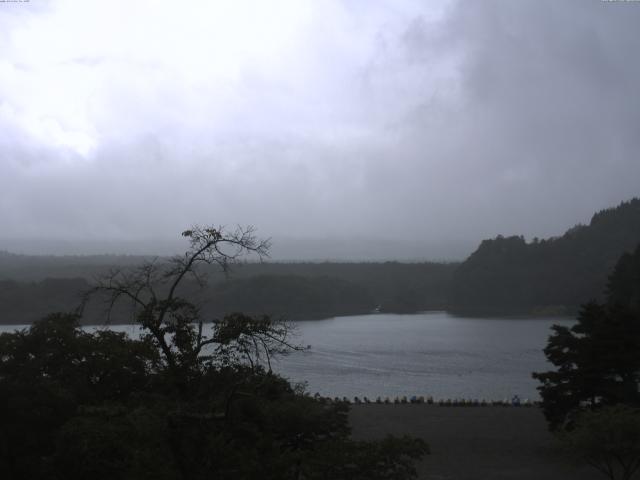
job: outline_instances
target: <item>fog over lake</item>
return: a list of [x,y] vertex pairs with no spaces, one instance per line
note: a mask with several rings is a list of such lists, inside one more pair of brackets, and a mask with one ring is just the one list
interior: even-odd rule
[[[340,317],[296,323],[296,343],[311,347],[305,351],[292,353],[274,363],[274,370],[295,382],[308,381],[308,392],[331,396],[366,396],[370,398],[421,395],[431,395],[435,398],[467,398],[504,399],[517,394],[522,398],[537,399],[536,382],[531,377],[531,372],[547,370],[549,366],[542,352],[553,324],[571,325],[575,320],[567,318],[474,318],[458,317],[442,311],[408,315],[380,314]],[[138,330],[138,326],[112,326],[112,329],[135,334]],[[15,326],[0,326],[0,332],[14,330]]]

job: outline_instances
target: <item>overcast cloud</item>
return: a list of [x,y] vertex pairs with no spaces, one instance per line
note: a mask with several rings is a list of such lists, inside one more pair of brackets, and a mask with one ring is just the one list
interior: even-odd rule
[[254,224],[262,235],[275,237],[275,258],[462,258],[483,238],[504,234],[546,237],[588,220],[593,212],[640,194],[640,2],[562,1],[394,1],[303,0],[189,2],[125,1],[59,1],[44,3],[33,0],[29,3],[0,3],[0,249],[61,253],[132,249],[165,252],[179,231],[193,223]]

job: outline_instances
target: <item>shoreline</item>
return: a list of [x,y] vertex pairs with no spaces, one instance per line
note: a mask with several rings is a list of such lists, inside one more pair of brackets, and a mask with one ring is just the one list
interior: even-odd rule
[[[370,312],[343,312],[329,313],[316,315],[312,313],[307,316],[302,316],[294,318],[280,318],[286,322],[299,323],[315,322],[334,319],[347,319],[351,317],[357,317],[375,315],[384,315],[409,316],[433,313],[444,313],[454,318],[511,320],[515,321],[537,319],[545,320],[552,319],[561,319],[574,320],[576,315],[551,312],[536,313],[532,312],[510,312],[505,311],[485,312],[464,311],[453,309],[434,308],[434,309],[424,309],[413,311],[402,311],[394,312],[390,311]],[[81,321],[79,325],[88,327],[109,326],[132,326],[137,325],[137,321],[125,321],[115,318],[110,322],[98,321]],[[46,313],[42,316],[31,320],[18,323],[0,321],[0,327],[8,327],[27,328],[39,320],[46,317]],[[278,315],[272,315],[275,319]]]

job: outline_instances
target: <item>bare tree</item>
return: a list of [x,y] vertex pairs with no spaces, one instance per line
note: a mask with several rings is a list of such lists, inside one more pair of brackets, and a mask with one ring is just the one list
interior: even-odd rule
[[258,364],[266,363],[268,371],[272,370],[271,360],[274,355],[285,354],[293,350],[302,350],[303,348],[290,342],[291,328],[286,322],[274,320],[268,316],[253,317],[238,313],[234,313],[221,320],[214,321],[215,333],[208,341],[217,345],[212,355],[204,356],[203,359],[210,360],[215,360],[224,365],[236,364],[245,360],[254,371]]
[[[204,323],[198,307],[180,295],[178,291],[188,277],[194,279],[200,287],[205,287],[207,277],[202,267],[213,265],[218,267],[227,275],[233,264],[248,255],[255,255],[261,260],[267,257],[271,241],[257,238],[253,227],[239,227],[231,231],[221,227],[203,227],[197,225],[181,233],[189,242],[189,247],[185,254],[163,261],[156,259],[128,269],[116,269],[97,279],[95,285],[85,293],[82,308],[95,295],[101,296],[107,303],[108,320],[118,302],[127,301],[133,306],[133,317],[158,345],[170,371],[182,374],[200,361],[211,361],[212,356],[200,356],[205,346],[216,343],[220,345],[217,353],[230,353],[233,340],[235,353],[242,351],[245,358],[252,363],[265,356],[270,367],[270,355],[295,347],[287,342],[288,328],[283,324],[277,324],[268,318],[247,320],[246,316],[211,322],[214,329],[209,335],[205,334]],[[234,329],[230,326],[232,321],[243,327]],[[230,336],[231,332],[236,334],[235,339]]]

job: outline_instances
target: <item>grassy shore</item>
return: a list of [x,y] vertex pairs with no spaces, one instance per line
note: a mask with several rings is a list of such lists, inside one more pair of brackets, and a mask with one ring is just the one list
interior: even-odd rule
[[384,437],[387,433],[398,435],[407,434],[424,438],[430,445],[431,455],[426,456],[418,467],[419,479],[440,480],[501,480],[506,479],[529,480],[596,480],[604,477],[591,467],[576,465],[563,456],[554,437],[548,432],[543,415],[538,407],[446,407],[422,404],[361,404],[352,406],[350,417],[354,438],[375,439]]

